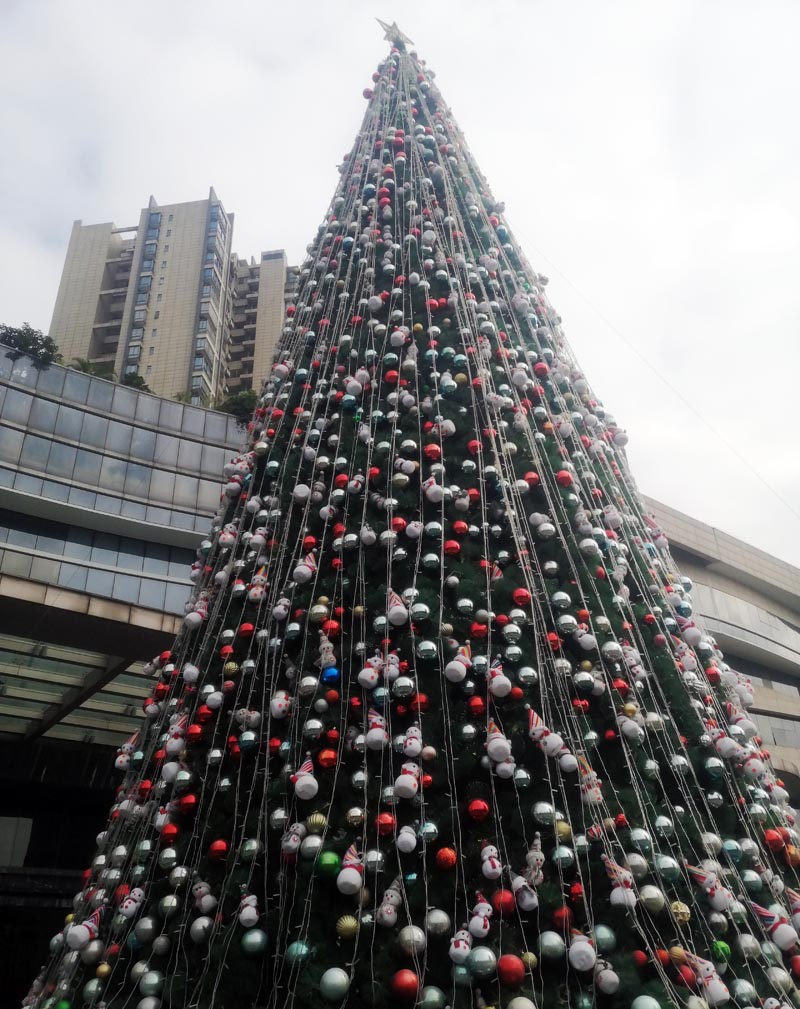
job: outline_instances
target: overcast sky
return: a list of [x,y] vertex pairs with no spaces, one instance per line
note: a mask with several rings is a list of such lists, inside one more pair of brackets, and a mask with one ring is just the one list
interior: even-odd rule
[[429,64],[530,261],[551,277],[550,296],[563,317],[567,334],[594,388],[631,435],[629,454],[641,491],[800,565],[800,453],[797,448],[800,350],[800,60],[800,5],[795,0],[632,2],[564,0],[403,0],[403,4],[362,0],[236,0],[144,0],[119,4],[89,0],[0,0],[0,187],[6,208],[0,219],[0,321],[48,328],[72,221],[134,223],[151,193],[162,203],[204,198],[211,184],[235,220],[234,247],[243,256],[282,246],[297,261],[316,229],[338,178],[335,167],[349,147],[363,115],[362,91],[387,47],[373,18],[397,19]]

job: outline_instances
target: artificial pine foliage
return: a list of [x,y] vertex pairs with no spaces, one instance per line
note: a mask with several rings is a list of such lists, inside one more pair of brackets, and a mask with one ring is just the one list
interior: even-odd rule
[[120,792],[70,920],[58,934],[26,1004],[44,1007],[299,1009],[323,1007],[553,1007],[766,1006],[796,1003],[799,842],[792,809],[747,714],[753,692],[692,619],[691,584],[675,570],[664,534],[645,513],[625,458],[626,435],[597,399],[573,358],[540,276],[529,267],[424,63],[391,28],[392,50],[373,75],[363,125],[341,167],[337,191],[312,243],[242,455],[228,465],[219,514],[194,568],[196,589],[174,649],[151,662],[154,684],[142,731],[119,750]]

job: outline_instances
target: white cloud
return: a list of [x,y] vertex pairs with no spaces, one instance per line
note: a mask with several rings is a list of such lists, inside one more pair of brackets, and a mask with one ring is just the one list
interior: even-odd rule
[[[430,65],[496,195],[506,201],[509,222],[532,262],[552,277],[551,294],[587,374],[601,397],[631,432],[631,460],[642,490],[791,561],[800,564],[800,477],[795,427],[800,338],[800,189],[797,185],[800,137],[794,126],[800,73],[793,49],[800,27],[800,7],[777,0],[756,7],[742,0],[659,3],[472,2],[405,0],[401,24]],[[361,92],[386,47],[372,18],[393,13],[367,0],[287,5],[249,1],[223,7],[208,0],[112,5],[94,0],[53,0],[48,4],[5,4],[0,27],[0,74],[7,99],[0,111],[0,186],[5,197],[0,233],[0,298],[2,321],[48,325],[72,219],[131,223],[151,192],[162,202],[202,198],[211,184],[236,218],[234,242],[242,255],[282,246],[298,259],[321,218],[336,182],[336,167],[358,128],[364,105]],[[678,393],[723,436],[716,436],[684,403]],[[783,505],[757,474],[791,505]]]

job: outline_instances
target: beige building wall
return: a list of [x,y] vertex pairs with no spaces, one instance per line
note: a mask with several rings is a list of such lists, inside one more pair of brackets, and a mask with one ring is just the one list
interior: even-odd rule
[[250,387],[258,391],[271,368],[276,345],[283,321],[285,305],[284,296],[287,268],[286,256],[282,249],[262,253],[259,269],[259,281],[254,352]]
[[118,254],[122,245],[122,235],[114,233],[113,222],[84,226],[78,219],[73,225],[50,328],[49,334],[57,344],[65,364],[69,364],[76,358],[88,358],[92,356],[92,340],[108,260]]
[[154,394],[170,398],[188,389],[198,316],[209,200],[170,205],[156,205],[142,210],[137,237],[137,249],[123,324],[123,335],[117,355],[115,369],[120,376],[124,374],[136,307],[136,297],[151,209],[158,210],[162,214],[156,246],[149,301],[143,326],[144,332],[139,360],[139,372]]

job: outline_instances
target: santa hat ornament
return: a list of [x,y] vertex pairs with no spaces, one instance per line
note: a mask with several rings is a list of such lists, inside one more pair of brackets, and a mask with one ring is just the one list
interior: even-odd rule
[[305,761],[300,766],[296,774],[292,775],[291,779],[295,787],[295,793],[299,799],[307,800],[312,799],[316,796],[319,788],[319,784],[314,774],[314,768],[310,753],[308,753]]
[[407,761],[402,765],[400,775],[395,779],[394,788],[395,795],[399,798],[404,799],[413,799],[417,794],[419,790],[419,783],[421,775],[421,771],[419,765],[412,761]]
[[499,852],[497,848],[483,840],[481,848],[481,870],[484,877],[489,880],[497,880],[502,874],[503,869],[502,864],[499,858]]
[[397,923],[398,913],[397,909],[401,906],[403,900],[402,889],[402,885],[400,877],[396,877],[384,893],[382,899],[381,903],[376,913],[376,922],[385,927],[392,927]]
[[521,911],[526,912],[532,911],[536,909],[539,903],[537,894],[534,888],[525,877],[509,870],[512,891],[514,894],[517,905]]
[[492,906],[481,892],[476,893],[477,900],[472,910],[472,915],[468,927],[470,935],[476,938],[486,938],[490,930],[491,919],[493,912]]
[[402,598],[397,592],[390,590],[387,606],[387,621],[394,627],[398,627],[407,623],[409,615],[405,604]]
[[696,883],[702,887],[713,910],[726,911],[730,908],[734,901],[734,897],[731,891],[722,886],[717,875],[702,868],[685,863],[685,867]]
[[800,892],[786,886],[784,892],[789,902],[792,923],[796,929],[800,928]]
[[237,914],[238,922],[245,928],[251,928],[256,925],[260,917],[258,907],[257,896],[249,894],[243,889]]
[[363,885],[363,867],[355,844],[351,844],[345,853],[342,863],[342,868],[338,874],[336,882],[337,888],[342,894],[351,895],[360,893]]
[[368,729],[365,739],[367,748],[374,750],[379,750],[384,748],[389,742],[389,737],[386,727],[386,720],[375,708],[370,708],[368,714]]
[[633,908],[636,903],[636,895],[633,889],[633,874],[604,853],[601,857],[607,875],[612,884],[610,898],[611,906]]
[[493,697],[502,698],[507,697],[513,687],[511,681],[503,672],[503,666],[499,659],[495,659],[491,664],[489,671],[489,690]]
[[89,942],[97,938],[105,911],[105,906],[100,906],[86,919],[82,923],[70,926],[66,933],[66,943],[71,950],[81,950],[87,946]]
[[455,964],[464,964],[469,956],[473,943],[473,937],[465,925],[455,933],[450,942],[449,953],[450,960]]
[[597,961],[597,956],[595,946],[585,934],[573,930],[571,937],[570,944],[567,955],[570,966],[577,971],[586,972],[594,969]]
[[526,860],[528,867],[526,874],[527,880],[536,886],[544,880],[542,869],[546,859],[542,848],[540,832],[535,832],[534,839],[526,856]]
[[721,980],[713,963],[697,956],[686,949],[685,954],[686,964],[695,972],[699,980],[701,993],[707,1004],[712,1009],[729,1001],[730,995],[727,987]]
[[292,577],[297,584],[305,584],[309,582],[317,571],[317,563],[316,558],[311,551],[305,557],[294,569]]
[[541,718],[532,708],[528,707],[528,734],[531,740],[538,743],[545,735],[549,733],[549,730]]
[[749,902],[751,910],[761,922],[772,942],[784,953],[794,950],[798,942],[798,933],[785,915],[765,908],[753,902]]
[[497,762],[505,760],[511,755],[511,747],[509,742],[505,736],[495,723],[493,719],[490,719],[487,730],[487,738],[486,745],[487,753],[491,760]]
[[413,852],[417,846],[417,834],[413,827],[409,825],[404,825],[398,832],[396,839],[396,845],[399,851],[406,854]]
[[472,664],[472,659],[471,646],[467,643],[464,645],[460,646],[455,657],[445,665],[444,673],[447,680],[454,683],[461,682],[465,679]]

